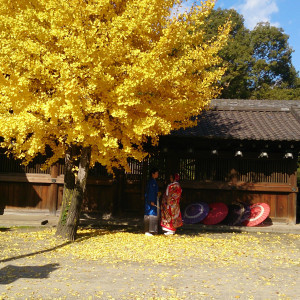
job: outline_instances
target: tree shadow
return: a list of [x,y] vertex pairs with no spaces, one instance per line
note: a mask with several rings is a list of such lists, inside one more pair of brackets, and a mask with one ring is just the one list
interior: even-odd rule
[[34,256],[40,254],[46,253],[63,247],[73,242],[69,241],[57,246],[53,247],[49,249],[42,250],[34,252],[21,255],[8,258],[0,260],[0,263],[8,262],[10,261],[19,259]]
[[74,241],[68,241],[63,243],[63,244],[53,247],[49,249],[42,250],[30,253],[24,254],[17,256],[12,257],[0,260],[0,264],[1,263],[7,262],[23,258],[34,256],[36,255],[45,253],[50,252],[63,247],[72,243],[75,243],[80,242],[84,240],[86,240],[92,237],[92,235],[87,235],[87,234],[79,238]]
[[0,269],[0,284],[10,284],[15,281],[22,278],[37,279],[39,279],[48,278],[50,273],[58,269],[60,264],[56,263],[51,263],[53,264],[47,264],[43,266],[20,266],[22,267],[10,265],[4,267],[4,268]]
[[[145,232],[143,230],[143,223],[139,224],[132,223],[130,224],[105,224],[101,222],[97,223],[95,223],[88,225],[82,227],[86,229],[86,228],[98,230],[104,230],[112,234],[120,232],[133,233],[137,233],[137,234]],[[84,236],[88,235],[91,237],[101,235],[98,233],[93,234],[89,233],[82,233],[84,234],[79,233],[78,236]],[[106,234],[108,233],[104,233],[102,234]]]

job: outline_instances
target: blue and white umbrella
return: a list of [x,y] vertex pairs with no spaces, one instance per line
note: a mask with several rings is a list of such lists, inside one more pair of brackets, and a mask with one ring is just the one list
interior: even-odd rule
[[183,218],[184,223],[189,224],[193,224],[201,222],[208,214],[210,209],[208,204],[204,202],[198,202],[189,205],[186,207]]

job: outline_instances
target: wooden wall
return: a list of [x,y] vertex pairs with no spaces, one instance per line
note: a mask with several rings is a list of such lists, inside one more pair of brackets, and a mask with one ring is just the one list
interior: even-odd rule
[[[162,193],[164,191],[169,173],[176,171],[180,172],[183,191],[181,203],[182,211],[189,204],[197,201],[214,202],[223,202],[228,204],[238,201],[248,203],[267,202],[271,208],[270,217],[274,220],[288,221],[290,223],[296,223],[297,173],[297,159],[284,160],[276,157],[265,161],[249,158],[242,159],[205,157],[199,154],[181,155],[177,153],[169,153],[158,157],[154,157],[143,162],[129,161],[131,173],[119,173],[115,179],[108,175],[100,168],[91,171],[88,181],[87,191],[83,205],[83,210],[91,211],[120,213],[129,212],[139,215],[143,215],[144,205],[144,193],[146,184],[149,177],[149,169],[153,166],[159,167],[160,171],[159,185]],[[9,168],[9,162],[5,161],[5,164],[0,165],[0,209],[24,209],[45,210],[55,214],[60,208],[62,202],[63,188],[63,165],[58,164],[45,171],[39,172],[39,168],[23,169]]]

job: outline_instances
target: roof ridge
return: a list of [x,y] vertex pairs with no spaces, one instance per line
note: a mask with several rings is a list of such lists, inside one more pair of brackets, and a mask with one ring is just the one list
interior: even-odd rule
[[293,107],[300,108],[300,100],[257,100],[235,99],[213,99],[208,107],[212,109],[221,110],[232,110],[255,111],[290,111]]

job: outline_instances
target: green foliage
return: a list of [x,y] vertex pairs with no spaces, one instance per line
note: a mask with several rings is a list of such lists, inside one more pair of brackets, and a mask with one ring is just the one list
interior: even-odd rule
[[291,57],[293,51],[288,44],[288,36],[283,31],[283,29],[272,26],[268,23],[259,23],[251,32],[251,41],[250,46],[253,50],[254,63],[251,72],[252,81],[254,85],[252,90],[256,90],[260,88],[262,84],[266,84],[276,86],[283,84],[287,85],[288,88],[294,87],[297,75],[294,67],[292,66]]
[[298,83],[293,88],[289,88],[286,84],[281,84],[280,86],[276,87],[265,84],[262,85],[261,88],[256,91],[253,91],[252,96],[251,94],[251,99],[255,99],[262,100],[266,99],[271,100],[300,100],[300,78],[297,78]]
[[206,38],[209,39],[217,33],[219,25],[221,27],[223,21],[230,19],[232,24],[232,27],[230,33],[230,37],[227,45],[220,51],[220,55],[227,67],[227,71],[223,77],[221,83],[223,87],[222,98],[248,98],[250,95],[247,89],[248,83],[250,78],[249,77],[250,68],[253,60],[251,48],[249,47],[250,41],[250,31],[244,27],[244,18],[233,9],[225,10],[219,8],[219,9],[213,11],[207,19],[206,27],[207,33]]
[[244,17],[233,9],[228,10],[219,8],[211,13],[208,17],[204,26],[207,31],[205,38],[209,41],[216,34],[219,26],[229,19],[232,23],[232,27],[227,46],[220,50],[219,54],[223,60],[223,64],[227,65],[227,70],[221,81],[223,88],[221,97],[230,99],[268,99],[289,100],[300,99],[300,88],[298,75],[291,61],[292,49],[288,43],[289,36],[284,33],[283,29],[272,26],[268,23],[260,23],[251,31],[244,26]]

